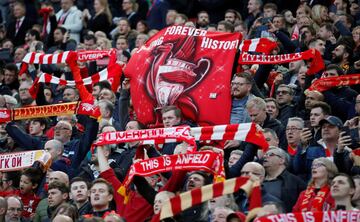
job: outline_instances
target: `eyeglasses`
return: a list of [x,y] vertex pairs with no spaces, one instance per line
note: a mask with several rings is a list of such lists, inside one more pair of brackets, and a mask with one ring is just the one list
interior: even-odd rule
[[277,91],[276,94],[279,95],[281,94],[286,95],[291,93],[288,91]]
[[285,129],[287,130],[285,131],[294,131],[301,130],[301,128],[294,127],[290,127]]
[[271,157],[276,156],[280,158],[284,158],[283,157],[277,154],[273,153],[266,153],[265,152],[264,157]]
[[323,163],[316,162],[318,163],[313,163],[311,168],[313,169],[318,168],[322,166],[326,167],[325,166]]
[[231,81],[231,86],[238,86],[236,87],[245,85],[247,84],[251,84],[247,82],[246,83],[232,82]]

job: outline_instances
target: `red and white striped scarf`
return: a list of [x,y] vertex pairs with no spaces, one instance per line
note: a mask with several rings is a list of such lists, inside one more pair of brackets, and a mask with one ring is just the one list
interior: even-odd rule
[[88,61],[92,61],[104,58],[105,56],[109,56],[111,58],[109,63],[115,63],[116,59],[116,51],[113,49],[109,50],[92,50],[88,51],[84,50],[74,52],[70,51],[60,52],[62,53],[48,54],[32,52],[26,54],[22,61],[22,64],[19,72],[19,76],[26,72],[27,68],[28,68],[28,64],[54,64],[67,63],[68,58],[69,60],[69,55],[72,53],[76,53],[77,61],[82,62]]
[[[159,144],[173,142],[179,142],[186,141],[188,144],[192,136],[196,141],[217,140],[239,140],[255,144],[261,147],[265,151],[268,149],[268,144],[265,139],[262,132],[256,128],[256,123],[245,123],[243,124],[221,125],[189,128],[183,127],[162,128],[143,130],[136,130],[120,132],[108,132],[100,134],[95,145],[103,145],[139,141],[143,141],[143,144]],[[189,129],[190,133],[186,130]]]
[[233,193],[241,189],[245,191],[250,201],[250,210],[257,207],[261,207],[262,200],[261,199],[261,191],[260,186],[258,182],[252,182],[249,178],[245,177],[238,177],[221,182],[208,185],[185,192],[178,195],[165,202],[164,203],[159,214],[155,215],[150,222],[157,222],[163,219],[167,218],[172,217],[183,211],[196,205],[220,196]]
[[239,47],[239,50],[242,52],[257,52],[261,53],[270,54],[273,49],[277,47],[277,43],[274,41],[269,40],[271,39],[265,38],[257,38],[253,39],[249,39],[243,40]]

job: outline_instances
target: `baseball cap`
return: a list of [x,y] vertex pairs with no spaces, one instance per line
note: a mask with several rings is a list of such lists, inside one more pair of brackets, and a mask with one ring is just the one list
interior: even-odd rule
[[240,220],[242,222],[244,222],[246,218],[246,215],[244,213],[240,212],[236,212],[229,214],[226,219],[227,222],[229,222],[231,219],[236,218]]
[[337,128],[341,128],[343,127],[343,123],[338,117],[334,116],[330,116],[326,117],[327,118],[321,120],[319,123],[320,127],[321,126],[325,123],[329,123],[330,124],[339,127]]

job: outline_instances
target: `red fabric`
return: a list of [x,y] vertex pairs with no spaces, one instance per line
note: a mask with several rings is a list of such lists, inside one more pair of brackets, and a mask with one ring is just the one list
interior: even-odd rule
[[[77,64],[77,54],[74,52],[70,52],[68,57],[66,61],[73,74],[74,80],[76,81],[80,81],[82,80],[80,72],[80,69]],[[76,87],[79,91],[79,96],[80,94],[81,101],[93,101],[94,99],[91,93],[89,93],[85,86],[81,84],[77,84]]]
[[[138,193],[131,190],[128,191],[129,199],[128,203],[124,205],[124,197],[117,192],[122,185],[122,184],[117,178],[114,173],[113,169],[109,169],[101,173],[100,176],[112,184],[114,189],[114,199],[116,203],[116,212],[123,216],[126,220],[130,222],[145,221],[145,219],[150,217],[153,213],[153,207],[140,195]],[[173,176],[169,180],[167,184],[158,191],[167,191],[174,192],[180,189],[182,184],[182,181],[186,174],[186,171],[180,171],[173,173]]]
[[360,74],[349,74],[345,75],[337,77],[332,77],[322,78],[318,79],[312,83],[312,85],[308,88],[310,91],[314,91],[315,90],[321,92],[326,91],[334,87],[356,85],[360,83]]
[[293,61],[304,60],[310,60],[311,63],[309,68],[307,72],[308,75],[311,75],[322,70],[325,66],[322,58],[320,53],[315,49],[309,49],[309,50],[302,52],[289,54],[267,55],[254,55],[246,53],[241,53],[239,57],[238,63],[241,64],[277,64],[288,63]]
[[277,47],[277,43],[274,41],[269,40],[271,39],[265,38],[258,38],[254,39],[249,39],[243,40],[239,47],[240,51],[243,52],[255,52],[269,54],[271,53],[273,49]]
[[327,184],[323,187],[316,194],[313,185],[310,185],[307,189],[301,192],[295,205],[293,208],[293,212],[315,211],[320,211],[332,209],[334,207],[335,203],[334,199],[331,196],[330,192],[330,188]]
[[294,213],[269,215],[258,218],[255,219],[254,222],[282,222],[286,221],[297,222],[307,222],[311,221],[316,222],[325,222],[329,221],[333,222],[344,221],[359,221],[360,215],[360,211],[356,210],[347,211],[341,210],[339,211],[328,211],[308,212]]
[[33,193],[29,194],[22,194],[19,189],[18,191],[15,192],[15,195],[19,196],[23,203],[24,207],[22,214],[23,217],[29,219],[31,215],[32,214],[36,212],[36,209],[41,199]]
[[295,148],[294,148],[289,145],[288,146],[287,151],[290,156],[295,156],[297,152],[296,146]]
[[[234,58],[239,43],[240,33],[231,33],[209,32],[203,30],[195,29],[191,27],[171,26],[160,31],[147,41],[145,45],[134,54],[124,70],[125,76],[130,77],[132,101],[139,121],[145,124],[160,124],[161,120],[160,109],[167,105],[177,105],[182,111],[184,118],[192,120],[202,125],[206,125],[225,124],[229,122],[231,106],[230,86],[229,85]],[[222,109],[213,109],[221,103]],[[207,111],[212,109],[212,113]]]

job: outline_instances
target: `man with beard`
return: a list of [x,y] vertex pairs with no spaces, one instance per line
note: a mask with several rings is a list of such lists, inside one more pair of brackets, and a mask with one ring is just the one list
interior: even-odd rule
[[251,93],[253,79],[250,73],[236,73],[233,78],[231,82],[231,87],[232,105],[230,121],[231,124],[235,124],[242,123],[251,122],[250,117],[248,113],[245,108],[247,101],[255,97]]
[[353,53],[353,49],[344,43],[339,43],[332,52],[332,57],[331,61],[332,63],[337,65],[342,69],[345,74],[351,69],[351,60]]
[[92,212],[92,208],[89,199],[90,194],[89,185],[87,181],[82,178],[78,177],[76,177],[71,180],[70,191],[70,197],[77,208],[80,216],[91,213]]
[[79,92],[76,88],[70,87],[66,87],[63,93],[63,102],[74,102],[78,101],[80,97],[79,96]]
[[207,29],[208,26],[210,22],[209,18],[209,14],[205,11],[200,11],[197,15],[197,20],[196,22],[197,28],[202,29]]

